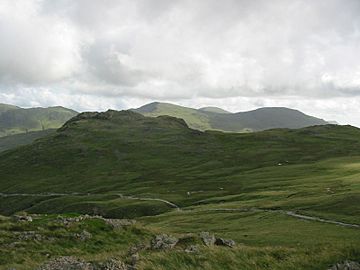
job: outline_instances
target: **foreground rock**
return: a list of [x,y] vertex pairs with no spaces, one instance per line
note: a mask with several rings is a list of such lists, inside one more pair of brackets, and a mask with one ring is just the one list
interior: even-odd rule
[[104,219],[105,222],[109,225],[113,227],[114,229],[126,226],[130,226],[136,224],[136,220],[130,219]]
[[335,265],[328,269],[329,270],[360,270],[360,263],[352,261],[343,261],[345,262],[335,264]]
[[235,242],[235,241],[230,239],[216,238],[215,244],[221,246],[234,247],[236,243]]
[[127,265],[121,261],[116,259],[110,259],[102,263],[97,264],[86,262],[80,259],[70,256],[66,256],[50,260],[38,268],[37,270],[123,270],[136,269],[135,267]]
[[14,221],[23,222],[32,222],[33,220],[34,219],[30,216],[26,215],[15,215],[12,217],[16,220]]
[[179,240],[176,237],[170,236],[166,234],[156,235],[155,237],[151,242],[151,249],[163,249],[161,250],[171,249],[175,247]]
[[195,245],[191,245],[187,247],[184,251],[187,253],[198,253],[199,251],[197,246]]
[[49,261],[38,268],[37,270],[65,270],[63,269],[70,270],[94,270],[94,268],[91,264],[74,257],[69,256],[71,257],[60,257]]
[[127,270],[131,268],[127,266],[127,265],[120,261],[115,259],[110,259],[102,265],[96,268],[96,269],[103,270]]
[[200,235],[200,237],[205,245],[207,246],[211,246],[215,244],[216,240],[215,235],[211,234],[208,232],[201,232]]

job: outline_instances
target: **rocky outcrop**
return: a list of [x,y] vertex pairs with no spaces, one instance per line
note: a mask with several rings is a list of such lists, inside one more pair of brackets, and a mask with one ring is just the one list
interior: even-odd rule
[[15,221],[22,222],[32,222],[33,220],[34,219],[30,216],[26,215],[14,215],[13,217]]
[[231,247],[231,248],[235,246],[236,242],[235,244],[235,241],[230,239],[216,238],[215,245],[224,246]]
[[195,245],[191,245],[187,247],[184,251],[187,253],[197,253],[199,252],[198,248],[199,247]]
[[127,265],[119,260],[115,259],[111,259],[109,260],[94,269],[103,270],[127,270],[130,268]]
[[107,224],[111,226],[115,229],[120,227],[129,226],[136,224],[136,220],[128,219],[104,219],[104,220]]
[[70,257],[65,256],[67,257],[61,257],[53,259],[47,262],[38,268],[37,270],[65,270],[63,269],[72,270],[93,270],[95,269],[93,265],[77,258],[69,256]]
[[360,263],[352,261],[343,261],[345,262],[338,263],[334,265],[330,268],[327,270],[360,270]]
[[80,241],[84,241],[88,240],[92,238],[92,234],[85,230],[84,230],[80,233],[75,233],[74,235],[75,239],[79,240]]
[[206,246],[211,246],[215,244],[216,240],[215,235],[213,234],[208,233],[210,232],[201,232],[200,235],[200,237],[203,242]]
[[151,249],[159,250],[160,249],[165,250],[174,248],[178,242],[179,241],[178,238],[165,234],[161,234],[154,237],[151,242]]

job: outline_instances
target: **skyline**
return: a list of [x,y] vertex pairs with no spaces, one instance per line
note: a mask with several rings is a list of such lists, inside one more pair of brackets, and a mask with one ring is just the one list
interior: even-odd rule
[[232,112],[246,111],[262,107],[288,107],[330,121],[360,126],[360,53],[358,49],[360,42],[360,2],[355,0],[308,1],[304,0],[287,1],[283,0],[267,1],[204,0],[196,2],[187,0],[177,1],[155,0],[118,1],[20,0],[3,0],[0,4],[0,102],[26,107],[59,105],[79,111],[134,108],[153,101],[168,102],[190,107],[216,106]]

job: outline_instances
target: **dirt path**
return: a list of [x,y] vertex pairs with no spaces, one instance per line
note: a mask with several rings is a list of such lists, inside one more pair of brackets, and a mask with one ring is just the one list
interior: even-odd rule
[[[277,210],[266,209],[254,208],[213,208],[215,209],[193,210],[188,210],[184,209],[184,211],[202,211],[207,212],[211,211],[218,212],[259,212],[280,213],[292,217],[303,220],[313,221],[318,222],[332,224],[345,227],[360,228],[360,224],[347,223],[339,221],[312,216],[307,215],[299,214],[293,211]],[[74,193],[18,193],[0,193],[0,197],[41,197],[64,196],[80,196],[103,195],[110,195],[108,194],[98,194],[82,193],[78,193],[74,192]],[[164,203],[178,211],[183,210],[177,205],[169,201],[159,198],[139,197],[120,194],[116,194],[119,198],[131,200],[150,201],[156,201]]]
[[[49,197],[70,196],[82,196],[101,195],[110,195],[108,194],[102,194],[96,193],[98,194],[82,193],[77,193],[73,192],[75,193],[0,193],[0,197]],[[131,200],[152,201],[157,201],[162,202],[175,209],[180,210],[179,206],[169,201],[162,199],[158,198],[138,197],[132,196],[128,196],[121,194],[115,194],[120,197],[119,198]]]
[[221,208],[217,209],[206,209],[202,211],[226,212],[264,212],[275,213],[279,213],[290,216],[295,218],[304,220],[320,222],[325,223],[338,225],[339,226],[356,228],[360,228],[360,224],[356,224],[348,223],[343,222],[334,220],[321,218],[319,217],[300,214],[297,213],[293,211],[277,210],[266,209],[252,208]]

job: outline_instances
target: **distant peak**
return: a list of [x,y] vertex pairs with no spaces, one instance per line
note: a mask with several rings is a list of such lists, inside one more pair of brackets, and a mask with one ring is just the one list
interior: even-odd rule
[[208,112],[219,113],[228,114],[232,113],[221,108],[212,106],[206,106],[208,107],[203,107],[199,109],[199,111]]

